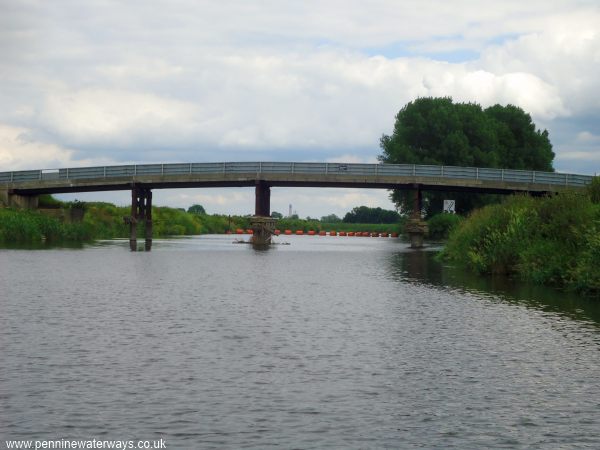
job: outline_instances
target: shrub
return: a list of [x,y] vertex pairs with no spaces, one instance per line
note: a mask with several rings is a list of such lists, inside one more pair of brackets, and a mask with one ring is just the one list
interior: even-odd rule
[[451,231],[459,225],[463,218],[459,215],[446,213],[442,213],[432,216],[427,222],[429,231],[428,233],[430,238],[437,239],[447,239]]
[[446,246],[439,256],[444,259],[456,262],[481,273],[516,273],[523,279],[535,282],[571,287],[583,291],[600,293],[600,204],[594,204],[590,195],[565,193],[542,198],[515,196],[508,198],[503,204],[489,206],[476,211],[452,231]]

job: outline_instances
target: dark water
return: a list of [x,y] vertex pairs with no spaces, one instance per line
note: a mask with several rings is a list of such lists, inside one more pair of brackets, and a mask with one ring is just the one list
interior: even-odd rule
[[107,242],[81,249],[0,250],[0,449],[6,439],[165,439],[171,449],[218,448],[600,448],[600,303],[546,289],[470,276],[435,262],[432,251],[411,251],[398,239],[289,237],[279,239],[292,244],[261,253],[245,245],[233,245],[231,237],[206,237],[156,242],[151,253],[130,253],[126,241]]

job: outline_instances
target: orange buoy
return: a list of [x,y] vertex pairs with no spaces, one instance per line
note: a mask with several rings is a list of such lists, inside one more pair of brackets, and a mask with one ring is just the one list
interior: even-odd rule
[[281,232],[279,229],[275,229],[274,232],[275,235],[278,236],[282,233]]
[[236,230],[236,234],[244,234],[244,230],[239,228],[237,229]]
[[369,236],[369,232],[362,232],[362,236],[364,237],[368,237]]
[[303,235],[304,233],[304,231],[302,230],[297,230],[296,233],[296,235]]
[[392,233],[391,232],[391,236],[392,238],[396,238],[398,237],[398,233],[394,233],[396,232]]
[[292,230],[286,229],[284,232],[285,235],[292,235]]
[[347,236],[347,233],[344,231],[340,231],[339,234],[339,236]]
[[329,234],[331,236],[337,236],[337,232],[335,231],[330,231]]
[[253,234],[253,230],[251,229],[247,229],[246,232],[248,234]]
[[317,233],[313,230],[309,230],[307,234],[311,236],[313,236]]
[[385,238],[389,237],[389,233],[381,233],[381,237],[385,237]]
[[325,236],[327,235],[326,231],[319,231],[319,236]]
[[355,236],[355,233],[353,232],[349,232],[348,231],[347,236]]

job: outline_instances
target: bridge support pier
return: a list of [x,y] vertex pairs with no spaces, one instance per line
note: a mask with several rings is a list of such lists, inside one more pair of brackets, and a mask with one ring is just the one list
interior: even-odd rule
[[150,252],[152,245],[152,193],[149,188],[137,187],[135,185],[132,189],[132,193],[131,216],[125,219],[130,226],[130,237],[129,239],[131,251],[137,251],[137,227],[139,222],[144,222],[145,226],[145,250]]
[[405,228],[406,233],[409,235],[411,246],[411,248],[422,248],[424,236],[428,230],[427,223],[422,218],[421,212],[422,210],[422,194],[419,185],[415,185],[413,192],[413,211],[411,217],[408,221]]
[[268,247],[271,243],[271,238],[274,232],[276,220],[270,216],[270,186],[263,181],[259,181],[256,183],[255,194],[255,214],[251,219],[251,225],[253,232],[251,240],[254,247],[259,249]]

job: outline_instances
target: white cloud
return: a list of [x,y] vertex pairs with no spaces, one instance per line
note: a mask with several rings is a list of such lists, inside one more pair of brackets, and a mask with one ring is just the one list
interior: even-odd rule
[[577,142],[581,142],[587,144],[596,144],[600,143],[600,135],[596,135],[588,131],[581,131],[583,132],[578,133],[576,138]]
[[121,145],[134,145],[140,142],[146,142],[149,137],[154,137],[163,145],[168,144],[168,137],[160,131],[169,130],[172,139],[176,141],[180,133],[192,128],[191,120],[195,112],[194,105],[148,93],[141,93],[107,89],[86,89],[78,91],[63,91],[50,93],[46,99],[40,121],[61,139],[76,145],[102,144]]
[[0,124],[0,166],[3,171],[68,167],[96,165],[99,164],[110,164],[115,162],[102,158],[77,160],[74,156],[75,151],[52,144],[36,141],[31,138],[31,131],[25,128],[10,126],[5,124]]
[[346,154],[326,159],[325,162],[340,163],[349,163],[370,164],[374,164],[378,163],[377,158],[372,156],[366,156],[351,154]]

